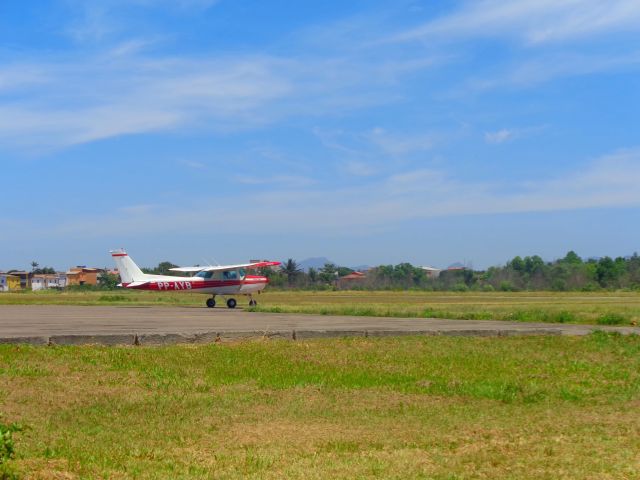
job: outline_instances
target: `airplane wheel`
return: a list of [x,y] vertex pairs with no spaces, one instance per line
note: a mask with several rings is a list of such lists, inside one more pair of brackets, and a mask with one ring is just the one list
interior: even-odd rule
[[206,303],[207,307],[212,308],[214,308],[216,304],[215,300],[212,298],[210,298],[206,300]]
[[257,301],[252,299],[251,301],[250,299],[249,305],[250,307],[254,307],[257,306]]
[[231,298],[227,300],[227,307],[231,309],[235,308],[237,304],[236,300],[232,298]]

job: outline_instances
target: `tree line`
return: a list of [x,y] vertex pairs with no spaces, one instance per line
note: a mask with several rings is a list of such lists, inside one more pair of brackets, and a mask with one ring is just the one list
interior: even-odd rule
[[[486,270],[458,269],[441,271],[438,277],[432,278],[423,268],[407,263],[380,266],[369,269],[362,279],[341,282],[341,278],[353,272],[350,268],[328,263],[320,268],[303,271],[294,259],[285,260],[279,269],[269,268],[260,269],[258,273],[269,277],[271,288],[284,289],[313,289],[394,290],[409,289],[435,291],[585,291],[629,289],[640,290],[640,258],[636,252],[630,257],[583,259],[572,250],[562,258],[547,263],[538,255],[512,258],[505,265],[491,267]],[[170,270],[176,264],[166,261],[153,268],[142,268],[145,273],[164,275],[181,275]],[[103,274],[99,282],[102,288],[114,288],[119,281],[117,276]]]
[[629,289],[640,290],[640,258],[637,253],[629,257],[584,259],[571,250],[565,257],[547,263],[539,256],[515,257],[502,266],[495,266],[483,271],[468,269],[443,270],[435,279],[422,268],[406,263],[394,265],[383,265],[367,270],[365,278],[343,283],[340,278],[354,271],[348,268],[329,263],[320,269],[310,269],[306,272],[302,271],[295,260],[289,258],[279,270],[265,269],[261,272],[269,277],[273,287],[309,289],[328,288],[376,290],[393,289],[414,289],[440,291],[525,291],[529,290],[574,291],[593,291],[603,289]]

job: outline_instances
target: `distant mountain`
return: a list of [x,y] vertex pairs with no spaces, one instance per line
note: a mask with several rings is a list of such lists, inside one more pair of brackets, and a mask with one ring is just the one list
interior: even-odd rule
[[305,272],[308,272],[311,267],[317,270],[321,269],[327,263],[335,263],[325,257],[312,257],[314,258],[309,258],[302,261],[298,262],[298,266]]

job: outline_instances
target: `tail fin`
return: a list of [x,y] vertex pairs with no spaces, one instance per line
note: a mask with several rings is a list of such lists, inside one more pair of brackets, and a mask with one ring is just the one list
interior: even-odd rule
[[122,283],[126,284],[139,281],[146,281],[146,276],[124,250],[119,250],[110,252],[118,269]]

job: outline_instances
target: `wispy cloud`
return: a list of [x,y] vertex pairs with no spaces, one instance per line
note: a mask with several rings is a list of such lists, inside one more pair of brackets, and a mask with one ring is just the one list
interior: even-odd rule
[[258,176],[253,176],[239,175],[234,178],[238,183],[257,186],[262,185],[274,185],[287,186],[297,188],[317,183],[312,178],[297,175],[282,174],[280,175]]
[[582,38],[604,33],[640,30],[640,11],[636,0],[611,0],[604,2],[597,0],[509,0],[477,0],[464,2],[457,11],[394,36],[392,41],[427,41],[435,39],[453,39],[473,36],[482,37],[494,37],[498,35],[507,35],[517,37],[529,44],[536,44]]
[[356,187],[327,190],[323,185],[300,185],[295,178],[291,179],[274,177],[263,181],[284,181],[286,187],[276,191],[248,194],[238,198],[234,203],[233,212],[222,206],[219,198],[198,199],[196,205],[181,209],[168,206],[146,210],[147,206],[129,207],[129,213],[121,210],[118,214],[71,221],[54,228],[53,235],[67,235],[75,231],[90,232],[96,236],[106,232],[113,234],[136,232],[141,235],[174,230],[206,232],[201,219],[214,217],[234,231],[241,232],[259,230],[266,233],[279,231],[285,221],[290,232],[315,232],[348,231],[355,228],[377,230],[396,227],[399,222],[420,220],[432,217],[554,211],[606,207],[621,207],[640,206],[640,148],[617,151],[597,159],[578,171],[566,172],[540,181],[517,184],[485,183],[474,181],[464,181],[441,170],[428,169],[410,170]]
[[207,168],[206,164],[202,162],[190,160],[180,160],[179,163],[191,169],[199,170],[203,170]]
[[[111,48],[103,55],[43,62],[19,63],[4,68],[0,73],[0,88],[21,87],[26,97],[20,101],[0,99],[0,144],[24,147],[36,144],[42,149],[61,147],[129,134],[176,130],[187,127],[198,130],[203,128],[220,132],[256,127],[295,115],[322,116],[383,104],[396,96],[386,79],[375,73],[379,65],[349,64],[341,60],[336,65],[325,59],[296,59],[266,55],[225,56],[202,58],[179,58],[142,55],[140,49],[146,44],[141,40]],[[20,80],[30,79],[35,82],[39,79],[46,79],[46,84],[31,88]]]
[[430,150],[434,147],[435,137],[432,133],[412,134],[394,134],[380,127],[376,127],[370,133],[366,135],[368,139],[388,154],[394,156],[404,155],[409,153]]
[[494,132],[489,132],[485,133],[485,142],[492,144],[500,144],[505,142],[508,140],[513,138],[514,134],[513,130],[506,129],[502,129]]
[[67,35],[78,43],[98,43],[122,35],[136,34],[136,25],[128,20],[128,16],[134,11],[139,10],[143,12],[154,9],[171,10],[175,12],[189,12],[195,10],[201,11],[210,8],[220,0],[67,0],[69,23],[65,29]]

